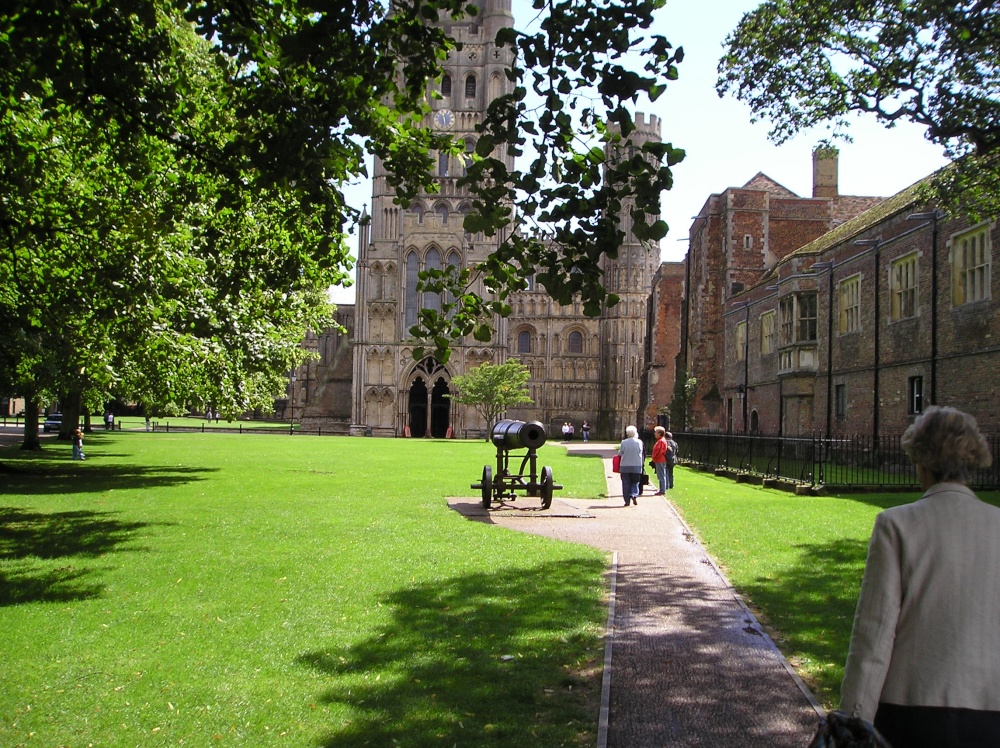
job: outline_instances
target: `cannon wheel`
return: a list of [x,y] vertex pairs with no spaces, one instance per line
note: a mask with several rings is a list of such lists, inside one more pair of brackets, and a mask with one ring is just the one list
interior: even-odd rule
[[545,465],[542,469],[540,479],[540,495],[543,509],[547,509],[551,506],[553,495],[553,475],[551,467]]
[[489,509],[492,502],[493,485],[492,476],[492,468],[488,465],[483,468],[481,483],[482,491],[482,503],[483,507]]

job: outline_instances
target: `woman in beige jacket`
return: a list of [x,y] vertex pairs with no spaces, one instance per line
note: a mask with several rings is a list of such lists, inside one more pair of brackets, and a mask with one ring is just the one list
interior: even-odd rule
[[895,748],[1000,746],[1000,509],[980,501],[966,485],[974,470],[991,465],[991,456],[973,418],[957,409],[930,407],[904,434],[901,445],[915,464],[924,495],[914,503],[887,509],[877,517],[870,544],[842,688],[841,710],[873,722]]

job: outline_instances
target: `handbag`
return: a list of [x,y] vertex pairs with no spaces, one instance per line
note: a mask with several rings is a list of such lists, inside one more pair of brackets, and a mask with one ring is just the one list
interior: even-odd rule
[[650,478],[648,474],[642,471],[640,478],[640,486],[647,486],[650,482]]
[[620,473],[621,456],[617,454],[612,457],[612,468],[614,473]]
[[808,748],[889,748],[889,744],[873,726],[859,718],[851,716],[838,710],[828,712],[826,719],[821,719],[817,732]]

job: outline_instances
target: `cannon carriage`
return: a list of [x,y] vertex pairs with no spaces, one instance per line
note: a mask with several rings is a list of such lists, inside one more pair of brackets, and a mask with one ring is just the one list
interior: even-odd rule
[[[551,505],[554,490],[560,490],[562,486],[554,483],[551,466],[542,466],[540,473],[537,468],[537,451],[546,441],[545,429],[541,423],[510,420],[501,420],[491,429],[491,441],[497,450],[495,471],[488,465],[484,466],[481,481],[470,486],[481,491],[483,507],[489,509],[493,503],[517,499],[517,491],[524,491],[527,497],[540,497],[543,509],[548,509]],[[511,471],[511,459],[522,457],[517,473]],[[527,449],[524,455],[512,455],[513,451]]]

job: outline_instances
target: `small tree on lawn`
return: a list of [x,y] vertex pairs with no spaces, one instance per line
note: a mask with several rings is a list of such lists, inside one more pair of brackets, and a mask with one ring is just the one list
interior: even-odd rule
[[452,378],[451,385],[457,391],[447,396],[456,402],[473,406],[483,416],[487,425],[487,441],[492,427],[509,406],[533,404],[526,385],[530,377],[530,371],[516,359],[510,359],[499,365],[485,363],[471,370],[465,375],[459,375]]

